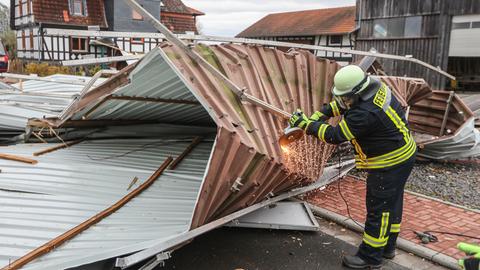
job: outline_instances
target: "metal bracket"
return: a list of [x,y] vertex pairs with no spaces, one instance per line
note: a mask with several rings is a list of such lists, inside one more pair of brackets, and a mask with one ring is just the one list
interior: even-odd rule
[[158,254],[152,259],[140,268],[138,269],[141,270],[151,270],[157,267],[157,266],[164,267],[165,265],[165,260],[167,260],[171,258],[171,252],[163,252]]
[[241,183],[242,178],[240,177],[238,177],[233,184],[231,188],[231,191],[235,193],[240,191],[240,189],[243,185],[242,181]]

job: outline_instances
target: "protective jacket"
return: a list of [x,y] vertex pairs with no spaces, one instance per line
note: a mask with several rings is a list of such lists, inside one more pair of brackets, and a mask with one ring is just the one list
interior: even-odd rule
[[343,118],[337,126],[332,126],[322,121],[317,121],[310,124],[307,129],[307,133],[317,136],[319,139],[328,143],[337,144],[347,141],[351,142],[355,149],[356,166],[360,169],[379,169],[391,167],[402,163],[408,160],[416,153],[416,145],[410,133],[404,112],[399,102],[392,94],[391,90],[383,83],[376,79],[372,78],[370,84],[361,94],[358,101],[349,110],[344,110],[334,101],[324,107],[321,112],[328,117],[333,117],[343,115]]

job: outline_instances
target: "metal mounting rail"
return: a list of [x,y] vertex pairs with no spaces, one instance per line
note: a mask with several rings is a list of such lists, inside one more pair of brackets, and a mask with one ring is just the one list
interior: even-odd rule
[[58,118],[63,120],[66,116],[67,113],[70,109],[75,103],[76,101],[80,100],[85,96],[95,84],[96,82],[101,76],[106,75],[114,75],[118,73],[118,71],[114,70],[100,70],[86,83],[79,94],[79,96],[74,99],[74,101],[69,104],[62,112],[58,117]]
[[87,79],[55,79],[43,77],[40,77],[36,75],[27,75],[8,73],[0,73],[0,77],[16,79],[21,80],[32,80],[49,82],[56,83],[68,84],[81,85],[83,86],[87,84]]
[[[231,43],[256,44],[258,45],[269,46],[293,48],[301,49],[343,53],[347,54],[367,56],[371,56],[379,58],[406,61],[418,64],[439,73],[448,78],[454,80],[457,78],[438,67],[437,67],[415,58],[410,57],[374,52],[369,52],[357,50],[330,47],[314,45],[300,44],[291,43],[257,39],[224,37],[205,35],[195,35],[179,34],[175,37],[181,39],[199,41],[226,42]],[[77,36],[98,37],[127,37],[150,38],[159,39],[166,38],[164,34],[158,33],[119,32],[107,31],[70,30],[67,31]],[[65,35],[66,30],[58,29],[46,29],[46,35]],[[83,62],[94,63],[94,59],[87,59],[83,60],[79,60],[63,61],[71,65],[78,65]],[[133,60],[133,56],[129,56],[129,58],[124,58],[124,60]],[[100,60],[104,58],[96,58]]]

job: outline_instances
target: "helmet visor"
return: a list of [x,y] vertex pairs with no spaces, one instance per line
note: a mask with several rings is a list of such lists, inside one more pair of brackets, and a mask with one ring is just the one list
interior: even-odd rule
[[337,103],[342,109],[347,109],[348,107],[346,102],[348,98],[349,97],[344,96],[340,96],[334,95],[333,97],[334,99]]

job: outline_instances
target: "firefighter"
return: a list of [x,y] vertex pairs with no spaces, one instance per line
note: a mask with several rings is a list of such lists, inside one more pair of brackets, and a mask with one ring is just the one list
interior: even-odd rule
[[[312,135],[327,143],[338,144],[348,141],[352,144],[355,150],[356,169],[365,169],[368,173],[367,182],[366,205],[367,213],[363,238],[356,254],[343,257],[343,264],[348,267],[356,269],[373,268],[380,268],[384,258],[392,259],[395,255],[396,240],[400,231],[400,225],[402,217],[404,186],[413,168],[417,147],[410,133],[403,109],[388,87],[378,79],[367,75],[361,68],[355,65],[349,65],[339,70],[334,77],[334,87],[332,91],[334,99],[319,112],[315,112],[311,117],[307,117],[301,110],[297,110],[290,119],[290,126],[304,129],[308,135]],[[328,118],[338,116],[344,116],[337,126],[332,126],[325,122]]]

